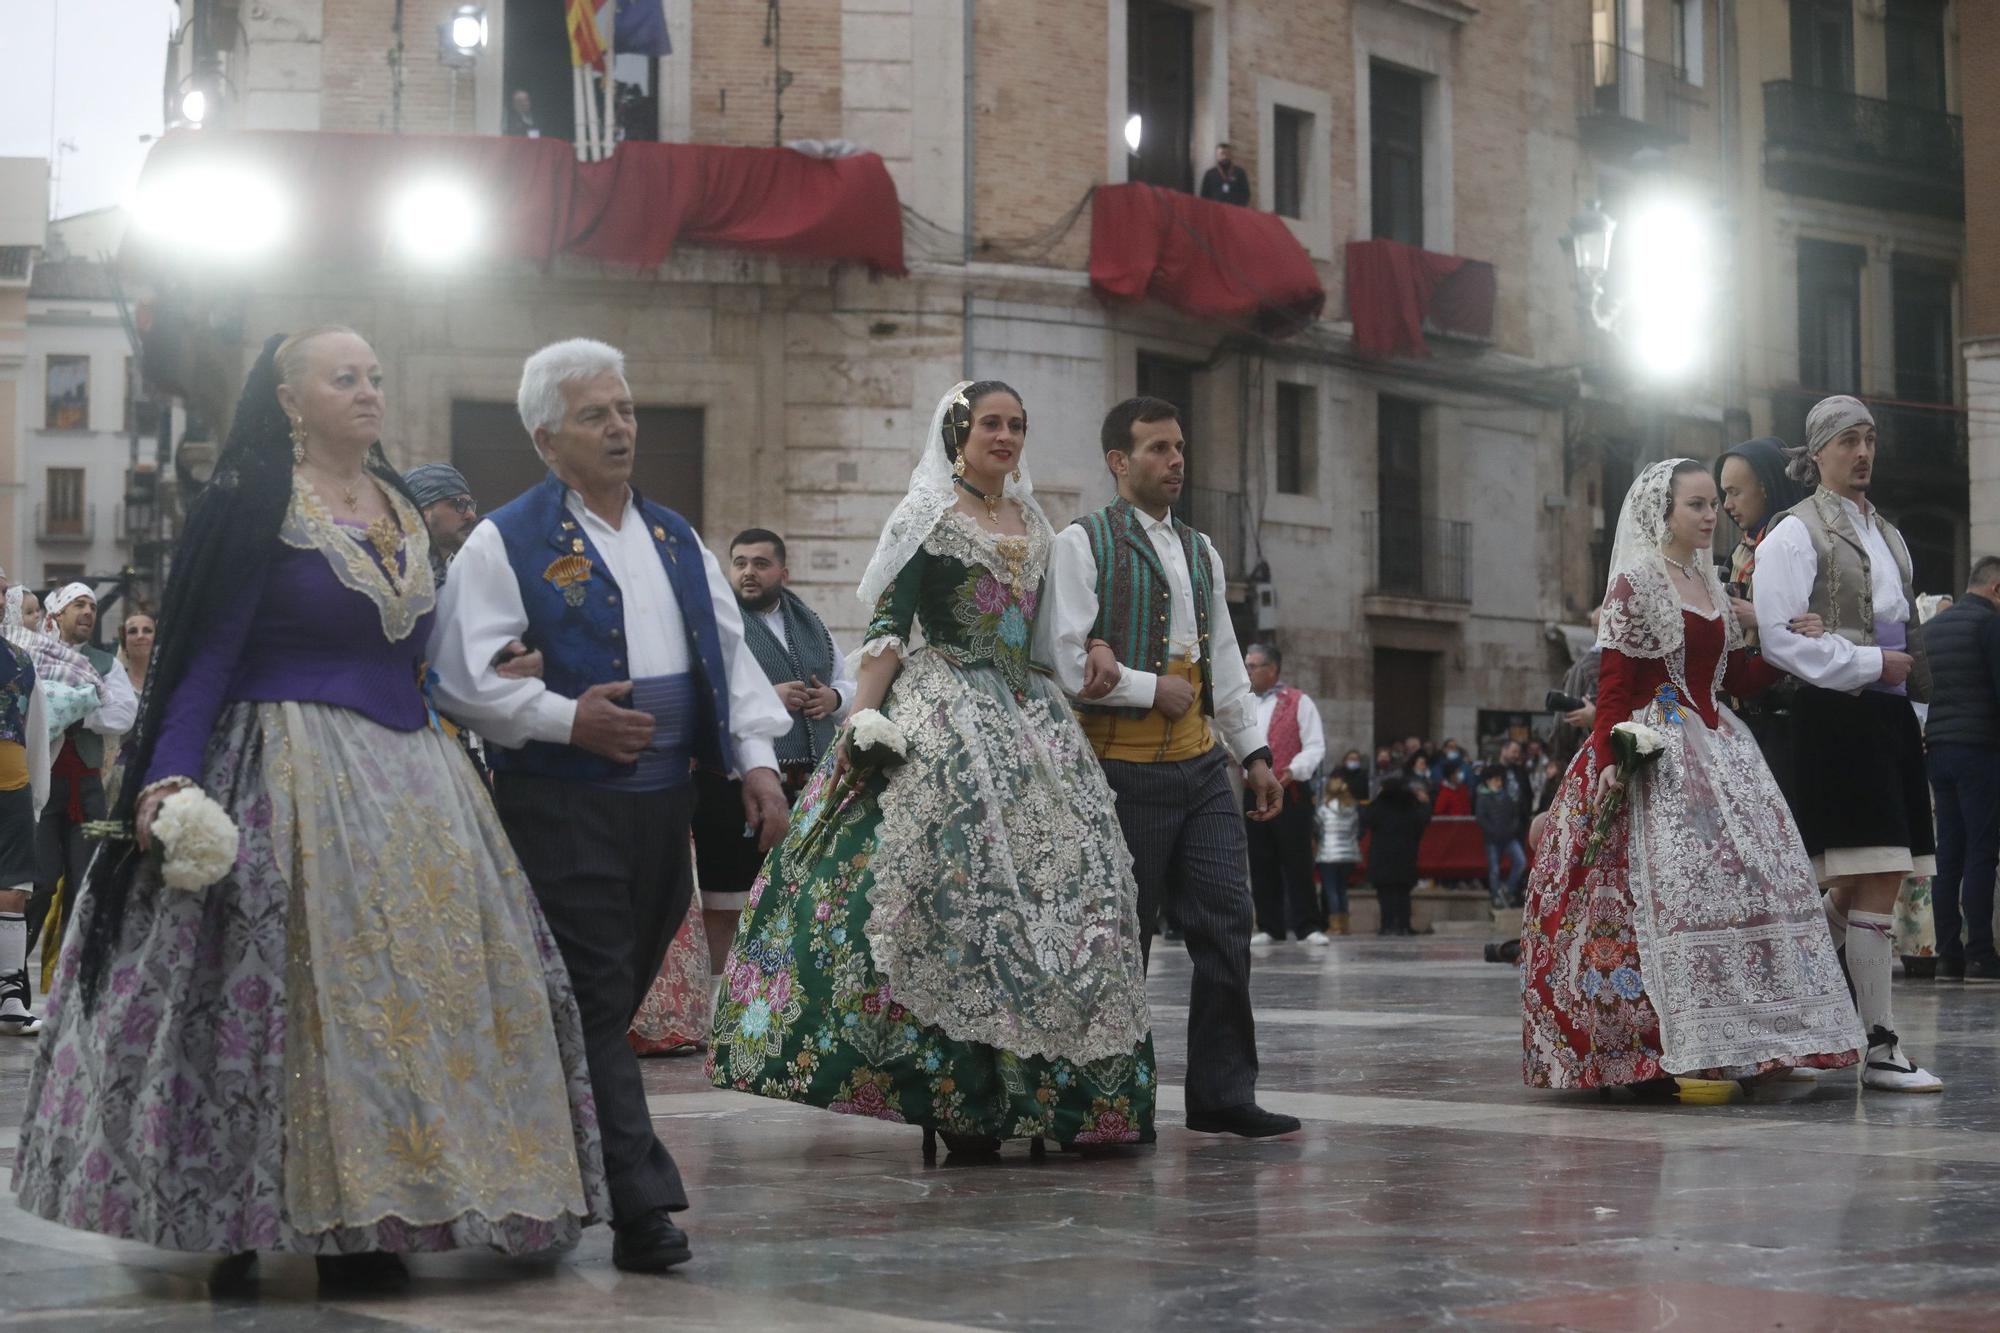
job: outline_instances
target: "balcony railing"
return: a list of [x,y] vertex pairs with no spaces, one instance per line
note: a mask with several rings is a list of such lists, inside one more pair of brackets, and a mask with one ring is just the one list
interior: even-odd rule
[[1232,579],[1242,579],[1248,576],[1243,497],[1241,492],[1189,486],[1184,494],[1179,510],[1179,516],[1207,536],[1222,559],[1226,576]]
[[38,541],[44,544],[89,544],[95,539],[95,504],[76,509],[65,508],[52,513],[46,504],[37,504],[35,512],[35,527]]
[[1579,118],[1587,136],[1603,140],[1607,146],[1631,147],[1688,141],[1689,110],[1694,93],[1681,68],[1608,43],[1586,42],[1576,46]]
[[1368,594],[1450,603],[1470,603],[1470,523],[1423,516],[1418,510],[1389,509],[1364,514],[1364,533],[1371,560]]
[[1765,83],[1765,171],[1768,184],[1787,192],[1891,209],[1952,217],[1963,217],[1963,139],[1961,118],[1947,113],[1788,81]]

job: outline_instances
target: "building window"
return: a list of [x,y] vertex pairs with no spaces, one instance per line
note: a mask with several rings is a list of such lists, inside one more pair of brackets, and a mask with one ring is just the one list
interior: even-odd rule
[[80,468],[51,468],[46,472],[45,491],[45,532],[52,534],[73,535],[82,533],[84,525],[84,470]]
[[1370,109],[1372,236],[1419,246],[1424,244],[1423,135],[1424,77],[1378,61],[1370,64]]
[[1860,247],[1819,241],[1800,241],[1798,265],[1800,384],[1808,389],[1829,393],[1856,393],[1860,391],[1861,270],[1864,257]]
[[53,430],[84,430],[89,428],[89,357],[80,355],[51,355],[47,358],[45,428]]
[[1192,11],[1157,0],[1127,0],[1127,143],[1131,150],[1127,179],[1189,192],[1193,189],[1191,144],[1196,96],[1194,42],[1195,16]]
[[1942,0],[1888,0],[1885,16],[1887,101],[1940,112],[1946,110],[1944,17]]
[[84,565],[71,563],[52,563],[44,565],[43,589],[51,591],[58,589],[71,582],[83,580],[86,570]]
[[1926,264],[1898,261],[1893,268],[1893,284],[1896,398],[1912,402],[1948,404],[1954,401],[1953,368],[1956,344],[1953,337],[1952,278],[1949,272]]
[[1317,493],[1317,397],[1312,386],[1279,381],[1276,394],[1275,489],[1280,494],[1308,496]]
[[1829,91],[1853,92],[1853,55],[1852,0],[1791,0],[1790,25],[1793,82]]
[[1670,17],[1672,30],[1673,62],[1678,73],[1690,85],[1699,86],[1703,83],[1705,49],[1703,23],[1703,0],[1673,0]]
[[145,383],[135,357],[127,356],[125,383],[126,388],[124,429],[129,434],[148,436],[156,435],[160,427],[161,412],[159,403]]
[[1313,119],[1311,114],[1286,106],[1276,106],[1273,112],[1273,212],[1296,220],[1304,217],[1305,185],[1309,168],[1307,155],[1312,141]]
[[1423,552],[1424,471],[1423,464],[1423,408],[1420,403],[1386,395],[1378,396],[1378,511],[1377,530],[1378,586],[1386,592],[1418,596],[1424,587]]

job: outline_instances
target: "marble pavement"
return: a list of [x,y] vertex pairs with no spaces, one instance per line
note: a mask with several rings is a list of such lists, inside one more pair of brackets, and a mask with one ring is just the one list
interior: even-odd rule
[[[923,1166],[916,1131],[710,1090],[695,1058],[646,1062],[656,1122],[687,1170],[696,1261],[667,1279],[618,1274],[602,1229],[557,1261],[518,1262],[482,1254],[416,1258],[407,1290],[369,1299],[318,1300],[310,1260],[268,1257],[247,1293],[216,1298],[206,1286],[211,1261],[69,1232],[0,1203],[0,1323],[36,1329],[573,1330],[1174,1330],[1369,1328],[1995,1329],[2000,1316],[2000,987],[1899,982],[1895,999],[1905,1041],[1949,1083],[1943,1097],[1856,1096],[1851,1075],[1717,1105],[1651,1105],[1529,1090],[1520,1085],[1515,972],[1478,961],[1478,940],[1376,941],[1371,937],[1316,951],[1297,944],[1258,951],[1255,968],[1266,1104],[1306,1120],[1295,1138],[1249,1143],[1190,1134],[1180,1125],[1187,961],[1163,946],[1152,981],[1164,1096],[1158,1147],[1090,1161],[1013,1146],[998,1167]],[[18,1121],[31,1051],[20,1040],[0,1045],[0,1125]]]

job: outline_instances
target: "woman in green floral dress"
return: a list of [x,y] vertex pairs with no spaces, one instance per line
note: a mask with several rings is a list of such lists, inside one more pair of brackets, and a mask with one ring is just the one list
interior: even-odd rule
[[[876,609],[865,637],[854,713],[878,707],[905,739],[908,759],[888,770],[851,764],[844,735],[803,792],[788,838],[773,851],[755,885],[725,972],[708,1070],[718,1086],[936,1130],[958,1156],[992,1156],[1005,1138],[1053,1139],[1065,1146],[1152,1142],[1156,1087],[1131,862],[1104,778],[1058,686],[1027,661],[1033,623],[1053,535],[1020,463],[1027,425],[1018,393],[1002,384],[958,384],[934,412],[906,498],[891,517],[859,592]],[[911,647],[912,623],[922,627],[924,647]]]

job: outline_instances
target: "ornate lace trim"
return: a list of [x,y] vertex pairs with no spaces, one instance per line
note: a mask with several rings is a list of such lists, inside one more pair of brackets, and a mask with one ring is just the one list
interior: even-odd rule
[[985,567],[997,577],[1018,587],[1034,588],[1040,583],[1048,563],[1054,532],[1036,509],[1023,507],[1027,526],[1024,555],[1017,550],[1023,538],[989,532],[957,508],[945,511],[922,545],[929,554],[955,559],[964,565]]
[[381,487],[401,531],[402,579],[393,581],[366,546],[337,523],[309,484],[295,477],[291,502],[279,533],[280,540],[296,549],[321,551],[340,584],[368,598],[376,606],[385,638],[395,644],[410,636],[419,620],[436,606],[436,588],[431,570],[429,533],[421,516],[409,502],[390,488]]
[[860,656],[870,658],[879,657],[892,651],[899,656],[907,656],[907,645],[901,636],[881,636],[867,641],[859,649]]

